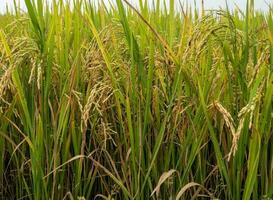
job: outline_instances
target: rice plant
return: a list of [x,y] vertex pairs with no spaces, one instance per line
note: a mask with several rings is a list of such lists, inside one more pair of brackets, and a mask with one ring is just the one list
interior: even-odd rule
[[20,6],[14,3],[15,12],[8,11],[0,20],[0,199],[109,199],[141,200],[150,199],[244,199],[273,199],[273,193],[273,45],[273,11],[270,5],[265,13],[255,10],[254,0],[248,0],[245,12],[239,9],[207,10],[188,7],[181,3],[179,9],[173,0],[165,1],[156,0],[150,1],[139,0],[137,8],[126,0],[116,0],[108,4],[102,1],[75,0],[71,1],[55,0],[50,4],[45,0],[25,0],[27,12],[20,10]]

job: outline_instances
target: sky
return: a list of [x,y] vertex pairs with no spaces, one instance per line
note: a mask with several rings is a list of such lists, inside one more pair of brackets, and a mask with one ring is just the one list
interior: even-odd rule
[[[211,9],[220,8],[220,7],[225,8],[225,0],[204,0],[206,10],[207,9]],[[267,4],[273,4],[273,0],[254,0],[256,9],[266,11],[268,10],[268,8]],[[236,3],[243,11],[245,9],[246,1],[248,0],[226,0],[229,2],[229,6],[230,8],[234,8]],[[10,9],[11,7],[12,9],[13,1],[13,0],[0,0],[0,13],[4,13],[6,9],[6,5],[8,4]],[[194,5],[194,2],[196,1],[197,6],[200,6],[202,0],[181,0],[181,2],[186,2],[186,1],[193,5]],[[24,1],[25,0],[14,0],[16,1],[20,3],[20,4],[24,11],[25,10]],[[129,0],[132,2],[136,2],[139,0]],[[176,0],[177,5],[179,5],[178,2],[180,0]],[[168,2],[170,0],[161,0],[163,3],[163,1],[167,1]],[[92,0],[95,1],[102,1],[100,0]],[[52,0],[47,0],[50,1]]]

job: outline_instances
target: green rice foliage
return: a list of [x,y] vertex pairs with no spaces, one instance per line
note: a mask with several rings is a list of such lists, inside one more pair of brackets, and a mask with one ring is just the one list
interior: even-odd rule
[[27,12],[21,10],[14,0],[15,12],[8,12],[0,18],[0,199],[29,199],[33,200],[64,199],[123,199],[127,200],[166,199],[229,199],[240,200],[273,198],[273,68],[273,11],[270,5],[267,12],[256,11],[253,0],[247,2],[246,11],[225,9],[208,11],[203,8],[199,11],[184,4],[176,5],[175,1],[139,0],[137,8],[125,0],[117,0],[108,4],[103,1],[74,0],[69,2],[62,0],[53,0],[51,5],[45,0],[25,0]]

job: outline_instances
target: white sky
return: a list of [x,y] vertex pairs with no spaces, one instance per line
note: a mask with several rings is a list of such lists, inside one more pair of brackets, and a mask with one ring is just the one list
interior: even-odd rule
[[[206,9],[220,8],[219,7],[225,8],[225,0],[204,0]],[[256,9],[257,9],[265,11],[269,10],[267,4],[273,4],[273,0],[254,0]],[[234,8],[235,3],[236,4],[243,10],[245,9],[246,1],[248,0],[227,0],[230,7],[230,8]],[[12,9],[13,1],[14,0],[0,0],[0,13],[4,13],[6,9],[6,5],[8,4],[10,9],[11,7]],[[197,6],[201,6],[200,5],[201,0],[185,0],[181,0],[181,2],[188,2],[193,5],[194,5],[194,2],[196,1]],[[24,4],[24,0],[16,0],[14,1],[20,2],[21,7],[24,9],[25,9]],[[132,2],[138,2],[138,0],[129,0]],[[178,5],[179,0],[175,0],[177,4]],[[168,2],[170,0],[161,0],[163,3],[163,1],[167,1]],[[100,0],[92,0],[95,1],[102,1]],[[153,1],[151,0],[150,0],[151,2]],[[47,0],[50,1],[52,0]]]

